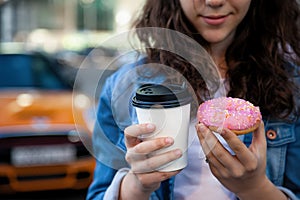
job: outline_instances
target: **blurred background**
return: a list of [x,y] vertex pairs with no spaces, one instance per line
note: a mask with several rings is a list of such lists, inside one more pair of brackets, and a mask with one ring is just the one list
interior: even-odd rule
[[[48,52],[54,52],[62,49],[73,50],[81,50],[84,48],[96,45],[112,33],[123,31],[128,29],[129,25],[137,10],[141,7],[143,0],[136,2],[129,0],[41,0],[0,0],[1,11],[0,16],[0,28],[1,26],[0,38],[2,43],[10,42],[21,43],[25,42],[32,43],[33,47],[41,49]],[[5,49],[7,44],[0,48]]]
[[145,0],[136,1],[130,0],[0,0],[0,146],[0,199],[7,200],[28,199],[70,199],[81,200],[85,199],[87,188],[92,180],[95,161],[92,155],[92,133],[98,96],[105,78],[115,71],[123,64],[129,61],[131,55],[123,56],[122,48],[111,46],[106,41],[129,30],[132,21],[138,13]]

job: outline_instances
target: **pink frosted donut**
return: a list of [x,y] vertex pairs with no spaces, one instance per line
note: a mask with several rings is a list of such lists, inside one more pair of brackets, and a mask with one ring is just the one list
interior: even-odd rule
[[198,121],[209,127],[211,130],[215,131],[219,128],[227,128],[236,133],[237,134],[245,134],[251,132],[257,128],[261,122],[262,118],[259,107],[255,107],[252,103],[242,99],[229,97],[222,97],[214,99],[208,100],[204,102],[200,105],[198,109],[197,114]]

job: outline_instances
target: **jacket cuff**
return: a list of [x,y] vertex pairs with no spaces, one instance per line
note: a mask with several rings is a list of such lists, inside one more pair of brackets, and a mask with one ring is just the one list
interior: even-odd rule
[[115,174],[114,178],[111,183],[109,187],[107,189],[104,196],[103,200],[118,200],[119,196],[119,192],[121,183],[125,175],[128,173],[130,169],[128,168],[121,168],[123,169],[119,169],[117,173]]
[[[104,195],[103,200],[118,200],[119,198],[119,192],[121,184],[122,181],[124,177],[130,170],[129,168],[120,168],[115,175],[113,180],[112,181],[110,185],[107,189]],[[151,195],[149,200],[159,200],[159,199],[156,195],[154,191]]]

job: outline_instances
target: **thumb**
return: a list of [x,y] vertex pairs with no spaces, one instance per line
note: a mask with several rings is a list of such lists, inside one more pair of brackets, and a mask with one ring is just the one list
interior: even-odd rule
[[262,121],[259,126],[253,133],[252,143],[251,146],[254,145],[255,149],[259,150],[261,152],[265,152],[266,150],[266,141],[264,125],[263,121]]

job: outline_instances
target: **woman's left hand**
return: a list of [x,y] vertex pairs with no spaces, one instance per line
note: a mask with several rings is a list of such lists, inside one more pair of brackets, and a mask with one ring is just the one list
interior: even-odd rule
[[204,125],[200,123],[201,124],[196,125],[197,133],[211,170],[215,177],[227,188],[238,196],[243,196],[252,191],[253,192],[264,185],[268,180],[265,174],[266,164],[266,142],[264,129],[264,125],[262,122],[258,129],[254,131],[253,136],[252,143],[249,148],[231,131],[227,129],[223,129],[220,133],[235,154],[234,156],[227,150],[223,146],[218,140],[216,136]]

